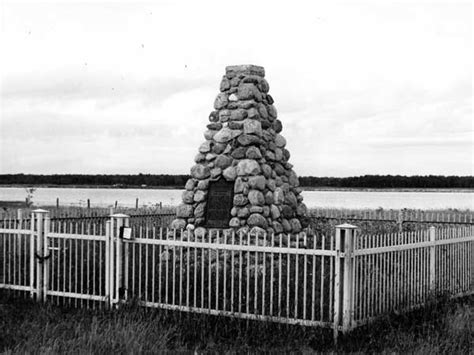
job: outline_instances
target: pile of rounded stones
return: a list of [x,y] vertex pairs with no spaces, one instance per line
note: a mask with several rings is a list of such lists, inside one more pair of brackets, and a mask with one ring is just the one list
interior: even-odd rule
[[262,231],[269,233],[299,233],[306,225],[306,207],[302,202],[301,190],[298,179],[289,162],[290,154],[286,147],[286,139],[281,135],[282,124],[277,115],[273,99],[269,93],[269,85],[265,78],[264,68],[252,65],[228,66],[220,84],[220,91],[214,102],[214,111],[210,112],[208,128],[204,133],[205,140],[201,145],[195,159],[196,164],[191,169],[191,177],[187,182],[182,197],[182,203],[177,209],[177,217],[171,224],[171,228],[193,230],[204,225],[209,182],[223,179],[234,183],[234,194],[229,227],[239,232]]

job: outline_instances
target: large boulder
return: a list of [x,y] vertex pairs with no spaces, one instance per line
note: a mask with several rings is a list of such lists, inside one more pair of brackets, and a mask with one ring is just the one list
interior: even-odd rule
[[255,120],[260,118],[260,115],[258,109],[254,107],[252,107],[247,110],[247,116],[249,119],[253,119]]
[[243,159],[246,155],[247,148],[245,147],[237,147],[231,152],[231,156],[235,159]]
[[221,93],[217,95],[217,96],[214,103],[214,108],[217,110],[219,110],[225,107],[228,103],[228,98],[226,94],[225,93]]
[[198,218],[203,217],[204,217],[206,203],[204,202],[198,204],[197,205],[194,210],[194,217]]
[[257,86],[261,92],[266,93],[269,91],[269,85],[267,81],[263,78],[262,77]]
[[195,164],[191,169],[191,176],[195,178],[200,180],[208,178],[210,175],[210,171],[209,167],[206,166],[201,164]]
[[229,222],[229,226],[235,228],[239,227],[240,225],[240,219],[237,217],[233,217]]
[[247,64],[243,64],[245,65],[239,65],[227,66],[226,69],[226,77],[228,78],[232,78],[237,77],[240,75],[257,75],[263,78],[265,75],[265,70],[263,67],[255,65]]
[[291,225],[287,219],[283,219],[282,221],[282,225],[284,232],[288,233],[292,231],[292,229]]
[[293,209],[288,205],[287,206],[286,204],[282,206],[281,213],[285,218],[289,218],[293,217],[294,213]]
[[282,130],[282,124],[280,120],[276,120],[274,121],[272,126],[276,133],[280,133]]
[[229,121],[231,115],[231,111],[227,109],[224,109],[219,111],[219,121],[221,122],[225,122]]
[[241,130],[243,127],[243,122],[241,121],[230,121],[227,126],[228,126],[229,130],[230,129],[236,130],[234,129]]
[[182,195],[182,201],[187,204],[191,204],[193,203],[194,193],[195,192],[191,191],[185,190]]
[[186,226],[186,220],[179,218],[177,219],[175,219],[171,222],[170,227],[172,229],[184,229]]
[[190,191],[194,190],[195,186],[195,181],[191,178],[189,179],[188,179],[185,185],[185,189],[189,191]]
[[256,175],[258,176],[253,176],[249,178],[248,183],[250,188],[260,190],[264,190],[266,182],[265,177],[261,175]]
[[282,233],[283,231],[283,227],[281,223],[275,220],[272,223],[272,227],[274,230],[276,234]]
[[253,205],[261,206],[262,205],[265,203],[265,199],[263,194],[261,191],[257,190],[250,190],[248,194],[248,198],[250,203]]
[[273,193],[272,191],[267,191],[265,194],[265,202],[268,206],[269,205],[273,204],[274,200]]
[[225,76],[224,76],[221,82],[220,87],[220,91],[223,92],[229,89],[230,89],[231,85],[229,79]]
[[196,188],[199,190],[207,190],[209,185],[209,179],[204,179],[206,180],[200,180],[198,183]]
[[205,191],[201,190],[197,190],[194,195],[194,201],[196,202],[200,202],[205,201],[207,194]]
[[216,180],[217,180],[222,173],[222,169],[218,167],[214,167],[216,168],[211,169],[211,179],[215,181]]
[[205,139],[209,141],[213,139],[214,136],[217,132],[217,130],[208,130],[204,132],[204,135]]
[[270,210],[272,219],[276,220],[277,219],[280,217],[280,212],[279,208],[275,205],[272,204],[270,207]]
[[213,140],[219,143],[226,143],[242,134],[242,130],[232,130],[226,127],[224,127],[214,135]]
[[193,216],[193,206],[191,205],[186,204],[182,204],[178,206],[176,210],[176,216],[179,218],[189,218]]
[[210,152],[212,147],[212,142],[208,141],[206,141],[200,145],[199,148],[199,153],[205,154]]
[[259,103],[258,106],[258,111],[261,118],[266,120],[269,117],[268,112],[265,105],[261,103]]
[[[269,116],[270,117],[274,119],[278,118],[277,117],[277,111],[275,107],[272,104],[267,106],[267,109]],[[268,97],[270,95],[267,95],[267,99]]]
[[267,164],[262,164],[262,165],[261,169],[262,167],[263,174],[266,178],[270,178],[272,175],[272,168]]
[[[259,148],[254,146],[250,146],[246,151],[245,153],[245,157],[249,159],[252,159],[257,160],[263,157]],[[238,147],[237,149],[239,149]]]
[[293,234],[294,233],[299,233],[301,231],[302,227],[300,221],[296,218],[294,218],[289,221],[292,229]]
[[296,209],[298,202],[294,193],[290,191],[291,192],[286,193],[285,198],[285,203],[286,203],[292,207],[294,209]]
[[258,101],[261,101],[262,97],[260,92],[256,86],[254,84],[250,83],[241,83],[238,88],[237,95],[238,96],[240,100],[245,100],[254,99]]
[[246,181],[245,183],[241,177],[237,177],[234,184],[234,192],[237,193],[243,193],[244,189],[245,191],[246,185],[248,188]]
[[231,165],[232,163],[232,158],[226,155],[218,155],[215,160],[215,166],[219,168],[224,169]]
[[246,119],[243,124],[243,128],[244,134],[253,134],[258,136],[262,136],[262,127],[260,121],[256,120],[248,119]]
[[306,215],[307,213],[307,208],[305,204],[301,203],[297,206],[297,207],[296,211],[297,215],[301,217]]
[[278,132],[275,136],[275,143],[277,147],[281,148],[285,147],[286,143],[286,139],[281,135]]
[[260,174],[261,171],[260,166],[257,161],[256,161],[252,159],[243,159],[238,163],[237,168],[237,175],[241,176],[250,175],[256,175]]
[[222,174],[226,181],[233,181],[236,179],[237,173],[235,167],[230,166],[223,170]]
[[248,202],[248,198],[241,194],[236,194],[234,195],[233,204],[236,206],[245,206]]
[[250,215],[247,220],[247,224],[251,227],[258,226],[256,227],[260,227],[266,229],[268,224],[266,218],[262,216],[263,215],[256,213],[254,213]]
[[231,121],[240,121],[246,118],[247,116],[247,110],[243,109],[236,109],[231,111],[230,118]]
[[279,205],[283,203],[284,201],[284,193],[282,188],[281,187],[277,187],[274,192],[273,197],[274,195],[274,203],[275,205]]
[[262,214],[264,210],[265,209],[261,206],[256,206],[254,205],[250,207],[249,210],[250,213],[258,213]]
[[249,216],[250,212],[248,208],[246,207],[238,209],[237,214],[238,217],[241,218],[247,218]]
[[245,134],[241,134],[237,139],[238,143],[243,146],[256,145],[260,145],[262,142],[261,138],[255,135]]

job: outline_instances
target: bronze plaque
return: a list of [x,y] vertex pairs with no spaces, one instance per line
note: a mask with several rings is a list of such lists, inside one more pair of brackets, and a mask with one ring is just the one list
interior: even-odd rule
[[230,212],[233,205],[233,201],[234,183],[225,181],[223,178],[217,181],[211,181],[209,185],[206,208],[206,221],[205,226],[209,228],[228,228],[231,216]]

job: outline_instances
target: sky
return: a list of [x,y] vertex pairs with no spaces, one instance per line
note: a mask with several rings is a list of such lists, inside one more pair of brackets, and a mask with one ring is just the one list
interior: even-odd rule
[[330,1],[158,1],[146,3],[116,2],[11,2],[0,0],[0,174],[21,173],[50,174],[188,174],[203,137],[226,65],[253,64],[264,66],[269,84],[295,171],[299,176],[355,176],[368,174],[435,175],[474,175],[474,135],[472,109],[472,2],[396,2],[382,1],[341,3]]

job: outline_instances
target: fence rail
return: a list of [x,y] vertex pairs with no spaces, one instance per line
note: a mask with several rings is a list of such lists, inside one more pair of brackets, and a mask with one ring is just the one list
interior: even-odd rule
[[474,289],[474,225],[464,225],[379,235],[360,234],[356,226],[345,224],[337,226],[335,234],[325,235],[302,234],[296,235],[237,234],[229,231],[211,230],[208,234],[196,235],[188,231],[171,230],[160,227],[150,219],[136,219],[120,213],[106,219],[71,220],[51,219],[47,210],[36,210],[30,219],[15,218],[3,221],[0,231],[0,288],[31,296],[38,300],[71,305],[77,307],[112,307],[133,298],[144,306],[259,320],[333,328],[335,333],[348,331],[390,312],[402,312],[425,304],[438,294],[456,296],[472,294]]
[[[370,209],[342,209],[318,208],[309,209],[309,216],[315,219],[326,219],[340,221],[388,221],[398,223],[445,224],[474,224],[474,211],[438,211],[412,210],[404,209],[400,210]],[[157,217],[161,216],[166,219],[166,223],[170,222],[175,214],[174,208],[170,207],[164,207],[160,209],[148,208],[130,209],[132,208],[56,208],[50,209],[50,217],[53,221],[58,219],[71,221],[78,220],[102,219],[106,220],[111,215],[115,213],[127,213],[132,219]],[[3,211],[0,212],[0,218],[9,220],[17,218],[18,214],[17,210],[11,210],[7,212]],[[32,210],[26,209],[19,209],[23,219],[29,218]],[[166,227],[166,224],[161,225]]]

